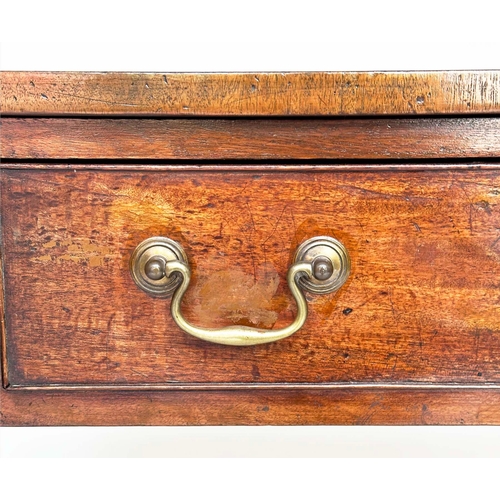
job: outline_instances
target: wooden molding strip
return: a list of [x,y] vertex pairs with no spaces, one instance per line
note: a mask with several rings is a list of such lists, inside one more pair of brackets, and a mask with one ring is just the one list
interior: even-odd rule
[[131,163],[126,164],[119,161],[111,163],[78,163],[62,160],[54,163],[10,162],[1,164],[0,169],[9,170],[60,170],[83,171],[117,171],[141,172],[154,171],[158,172],[165,171],[180,172],[184,171],[199,172],[245,172],[249,171],[258,172],[318,172],[341,171],[347,172],[352,171],[360,172],[383,171],[427,171],[432,170],[436,171],[455,170],[465,171],[490,170],[500,170],[500,163],[496,161],[487,162],[477,161],[469,161],[461,163],[450,162],[386,163],[332,163],[310,164],[289,164],[285,163],[277,164],[252,163],[224,164],[161,163],[157,164]]
[[265,173],[278,172],[282,173],[299,172],[326,172],[335,171],[352,172],[393,171],[443,171],[447,170],[466,171],[491,170],[500,170],[500,163],[496,161],[489,162],[471,161],[460,163],[451,162],[385,163],[348,163],[290,164],[285,163],[277,164],[250,163],[232,164],[197,164],[187,163],[172,164],[167,163],[151,164],[135,163],[125,164],[118,161],[114,163],[77,163],[69,161],[61,161],[52,163],[10,162],[1,164],[0,169],[9,170],[49,170],[94,171],[113,171],[144,172],[151,171],[160,172],[164,171],[179,172],[254,172]]
[[[3,273],[3,256],[2,254],[3,250],[0,246],[0,379],[0,386],[6,388],[9,384],[7,365],[7,347],[6,336],[5,313],[5,306],[4,285],[5,283]],[[3,240],[2,229],[0,226],[0,244]],[[2,174],[0,170],[0,180],[2,180]]]
[[464,118],[407,118],[325,119],[179,119],[155,119],[37,118],[3,118],[2,123],[1,157],[5,159],[36,160],[80,159],[85,160],[103,159],[152,160],[240,160],[385,160],[474,158],[500,158],[500,117],[471,117]]
[[3,388],[9,391],[132,391],[200,391],[230,391],[253,390],[365,390],[471,390],[489,390],[500,391],[500,385],[495,383],[484,383],[480,384],[466,383],[460,383],[410,382],[399,383],[387,382],[367,382],[303,383],[223,383],[218,382],[214,383],[181,383],[159,384],[55,384],[29,385],[9,385]]
[[85,425],[363,425],[455,425],[500,424],[500,392],[487,389],[481,390],[416,390],[412,389],[384,390],[316,390],[224,391],[164,391],[105,391],[99,392],[85,391],[73,392],[41,391],[36,398],[32,391],[0,391],[2,406],[0,414],[0,426]]
[[0,110],[3,115],[109,115],[206,116],[224,115],[255,116],[277,116],[304,115],[308,116],[379,115],[494,113],[500,113],[500,71],[449,71],[445,72],[318,73],[229,73],[225,74],[133,73],[23,72],[0,72]]

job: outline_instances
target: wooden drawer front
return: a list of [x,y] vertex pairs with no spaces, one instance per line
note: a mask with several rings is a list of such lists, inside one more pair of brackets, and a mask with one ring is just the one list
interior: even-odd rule
[[[344,171],[331,167],[309,172],[254,171],[214,172],[3,169],[1,173],[1,202],[6,310],[6,378],[11,387],[79,386],[176,388],[238,384],[251,387],[284,384],[291,388],[301,384],[399,383],[482,384],[500,382],[500,184],[497,170],[448,166],[448,170]],[[353,263],[349,280],[335,295],[309,296],[309,317],[304,327],[291,337],[275,343],[251,347],[235,347],[210,344],[185,335],[171,319],[168,300],[152,298],[137,288],[129,274],[129,258],[140,241],[152,236],[167,236],[183,244],[193,270],[193,280],[184,301],[184,313],[191,322],[207,328],[235,324],[272,328],[283,326],[292,321],[296,309],[284,278],[296,247],[305,239],[322,235],[335,237],[347,247]]]

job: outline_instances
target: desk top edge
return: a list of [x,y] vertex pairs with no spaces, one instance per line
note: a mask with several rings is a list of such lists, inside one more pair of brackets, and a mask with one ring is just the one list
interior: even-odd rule
[[228,73],[145,73],[101,72],[0,72],[0,110],[3,115],[18,116],[100,115],[173,117],[178,116],[322,116],[480,114],[500,113],[500,70],[494,71],[364,72]]

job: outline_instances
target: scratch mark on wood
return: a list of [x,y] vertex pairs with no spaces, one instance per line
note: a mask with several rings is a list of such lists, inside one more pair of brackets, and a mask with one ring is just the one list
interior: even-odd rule
[[131,103],[121,102],[106,100],[102,99],[92,98],[88,96],[83,96],[75,94],[66,93],[61,91],[54,92],[58,95],[64,95],[62,96],[72,97],[83,100],[90,101],[99,102],[115,106],[137,107],[137,104]]

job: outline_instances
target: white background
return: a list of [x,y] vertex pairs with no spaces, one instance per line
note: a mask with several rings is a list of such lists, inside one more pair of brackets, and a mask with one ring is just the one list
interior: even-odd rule
[[[370,2],[253,2],[146,2],[135,4],[89,1],[76,8],[69,2],[1,2],[2,24],[0,54],[0,70],[135,71],[326,71],[500,69],[500,47],[495,2]],[[0,456],[5,457],[170,456],[256,456],[283,457],[304,456],[359,457],[382,456],[500,456],[500,427],[393,427],[211,427],[193,428],[0,428]]]

